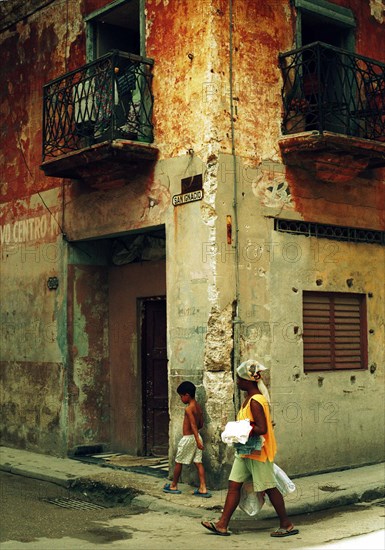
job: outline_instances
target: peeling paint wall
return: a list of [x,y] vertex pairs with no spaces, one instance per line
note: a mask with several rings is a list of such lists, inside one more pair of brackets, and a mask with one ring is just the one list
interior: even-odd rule
[[[375,433],[368,427],[383,414],[384,365],[385,355],[383,343],[384,333],[384,305],[385,252],[384,247],[332,241],[302,237],[294,239],[275,233],[276,253],[270,264],[269,282],[271,301],[270,325],[273,330],[271,337],[271,385],[273,392],[273,409],[278,439],[280,443],[279,464],[290,465],[292,473],[358,465],[381,460],[381,449],[377,442],[385,437],[383,422],[376,423]],[[363,371],[352,370],[328,372],[303,372],[302,315],[302,290],[314,290],[363,293],[373,295],[367,299],[368,344],[369,368]],[[301,464],[296,463],[292,440],[301,442]],[[306,443],[313,439],[312,446]]]
[[74,265],[69,268],[68,287],[68,347],[69,351],[68,374],[69,429],[68,446],[70,450],[81,444],[109,443],[110,439],[110,406],[109,383],[108,344],[108,273],[104,266]]
[[[229,1],[146,0],[146,55],[154,60],[154,146],[159,149],[158,161],[128,172],[122,187],[99,192],[78,181],[45,177],[39,168],[41,161],[42,86],[48,81],[86,63],[85,16],[107,5],[105,0],[71,2],[69,12],[59,9],[56,0],[27,13],[21,3],[14,0],[14,20],[1,29],[0,46],[8,89],[0,98],[5,131],[0,135],[2,280],[7,298],[3,304],[2,391],[5,443],[60,454],[82,443],[111,443],[111,396],[118,386],[119,372],[110,371],[110,337],[106,320],[109,304],[108,245],[98,253],[96,241],[164,225],[166,234],[166,273],[169,379],[170,438],[169,457],[173,459],[181,431],[183,408],[175,389],[184,378],[196,383],[205,412],[205,462],[211,486],[224,486],[232,454],[220,441],[220,433],[227,421],[234,418],[239,400],[233,380],[235,302],[239,275],[240,357],[255,356],[271,368],[265,379],[271,390],[279,447],[279,463],[294,474],[328,468],[379,460],[379,438],[366,428],[381,405],[384,377],[384,289],[384,250],[374,245],[338,243],[279,234],[273,230],[272,217],[278,217],[385,230],[384,170],[373,170],[342,184],[322,183],[306,172],[283,165],[279,147],[282,106],[278,53],[294,48],[296,13],[291,2],[233,0],[233,25],[229,20]],[[321,377],[303,372],[300,298],[302,290],[318,289],[317,279],[325,290],[345,291],[348,278],[353,280],[352,291],[373,292],[367,319],[375,331],[369,342],[369,357],[375,371],[327,373]],[[335,0],[335,4],[352,9],[356,20],[356,52],[385,61],[383,9],[377,0]],[[181,193],[181,179],[202,174],[203,200],[173,207],[172,196]],[[322,442],[331,434],[340,443],[331,460],[331,443],[314,449],[312,436],[315,430]],[[47,278],[58,276],[59,289],[48,291]],[[140,429],[132,434],[132,449],[140,447]],[[238,273],[234,246],[236,233],[239,238]],[[365,425],[358,417],[357,409],[363,409]],[[234,80],[230,104],[230,71]],[[129,296],[139,297],[139,284]],[[137,350],[135,341],[129,351],[134,356]],[[238,228],[233,204],[237,202]],[[359,449],[364,440],[366,455]],[[296,451],[301,446],[301,462]]]
[[[277,212],[290,219],[293,213],[325,223],[351,225],[354,218],[363,227],[382,228],[384,202],[379,199],[383,185],[382,180],[357,178],[347,186],[333,187],[318,184],[308,177],[301,180],[303,193],[317,192],[317,200],[309,198],[300,211],[290,196],[291,182],[278,188],[269,179],[269,171],[261,176],[261,166],[254,171],[244,168],[238,172],[243,195],[240,201],[240,277],[241,281],[240,316],[242,321],[241,358],[255,357],[270,368],[264,378],[270,389],[278,443],[277,462],[294,474],[355,465],[381,460],[381,451],[377,437],[383,438],[383,423],[379,429],[376,421],[376,438],[368,428],[382,409],[384,381],[384,305],[385,252],[382,246],[342,242],[287,234],[274,231],[272,216]],[[367,299],[368,344],[369,368],[363,371],[349,370],[304,373],[303,364],[303,345],[302,294],[304,290],[364,293],[373,297]],[[255,180],[264,181],[263,192],[255,192]],[[284,175],[274,170],[274,179],[281,182]],[[298,462],[298,447],[302,458]],[[227,158],[227,165],[231,166],[231,159]],[[227,257],[222,253],[222,262]]]
[[[65,247],[58,231],[55,215],[55,205],[51,216],[47,214],[35,196],[14,202],[11,208],[5,208],[0,219],[1,237],[1,290],[2,296],[1,319],[1,380],[2,440],[19,447],[36,450],[46,449],[55,454],[63,454],[65,447],[66,419],[66,406],[64,390],[65,372],[63,361],[66,345],[63,329],[65,325],[66,274],[65,259]],[[44,192],[41,197],[49,204],[54,205],[58,195],[53,192]],[[57,278],[58,287],[50,290],[48,282],[52,278]]]

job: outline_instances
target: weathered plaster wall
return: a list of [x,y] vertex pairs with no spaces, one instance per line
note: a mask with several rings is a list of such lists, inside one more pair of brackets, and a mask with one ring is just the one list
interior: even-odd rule
[[[239,188],[239,227],[241,348],[241,358],[257,357],[271,370],[264,376],[270,388],[279,447],[277,461],[293,473],[301,473],[360,464],[381,460],[383,432],[375,437],[368,427],[376,416],[383,414],[384,385],[384,304],[385,252],[381,246],[338,242],[274,232],[271,217],[278,214],[284,218],[308,219],[331,224],[352,225],[353,219],[358,226],[383,229],[383,210],[385,203],[380,200],[384,183],[380,180],[359,178],[343,186],[328,186],[302,175],[301,192],[318,197],[303,202],[300,212],[290,192],[292,180],[286,181],[284,167],[270,163],[263,163],[254,169],[239,162],[237,177]],[[369,369],[365,371],[326,372],[305,374],[303,368],[302,329],[302,290],[316,290],[373,294],[368,300],[368,315]],[[219,241],[213,251],[224,271],[233,269],[233,259],[223,237],[221,249]],[[231,177],[232,158],[223,155],[220,173]]]
[[[67,28],[62,10],[57,10],[57,3],[39,2],[22,6],[17,2],[6,2],[7,16],[0,38],[2,80],[7,85],[0,97],[0,109],[3,130],[0,135],[0,199],[2,203],[0,219],[2,254],[2,329],[2,401],[4,408],[2,422],[4,426],[3,441],[8,444],[58,454],[66,453],[67,421],[66,369],[67,347],[66,322],[66,247],[61,236],[63,198],[60,181],[45,177],[40,170],[42,143],[42,88],[45,83],[67,69],[65,52],[61,45],[72,43],[81,25],[78,14],[79,3],[72,3]],[[59,277],[58,290],[48,290],[47,283],[48,277]]]
[[[9,298],[5,302],[6,327],[17,326],[11,338],[5,337],[4,372],[7,442],[56,452],[67,444],[67,413],[72,427],[68,440],[71,445],[108,437],[106,338],[106,278],[103,264],[72,258],[68,288],[60,280],[66,281],[66,254],[56,225],[42,235],[42,224],[53,220],[35,191],[50,191],[48,203],[70,240],[97,238],[165,224],[167,240],[168,351],[170,380],[170,458],[179,438],[183,411],[175,390],[182,379],[189,379],[198,385],[198,397],[205,404],[207,453],[205,458],[212,481],[223,483],[230,454],[219,442],[220,431],[235,412],[231,356],[233,352],[233,303],[235,298],[234,227],[230,245],[227,241],[227,216],[231,215],[234,224],[233,200],[236,175],[239,222],[241,353],[244,358],[257,355],[271,367],[271,391],[280,396],[282,380],[301,411],[314,410],[322,418],[334,411],[324,408],[325,403],[339,404],[333,435],[344,437],[334,463],[342,465],[347,445],[358,440],[345,437],[346,418],[354,419],[353,399],[359,394],[362,403],[381,401],[373,382],[383,382],[383,335],[377,330],[369,351],[378,366],[375,374],[358,373],[355,384],[341,372],[332,388],[329,378],[320,387],[314,377],[301,372],[301,341],[275,335],[276,324],[291,323],[301,289],[313,284],[313,274],[320,272],[327,288],[343,289],[349,273],[363,291],[371,286],[373,272],[383,281],[382,252],[362,245],[341,245],[338,265],[322,265],[311,256],[313,241],[303,243],[300,261],[291,263],[291,239],[273,234],[268,216],[279,216],[380,229],[384,227],[384,177],[382,172],[367,174],[343,186],[321,184],[302,172],[286,169],[281,162],[278,145],[281,117],[279,53],[294,47],[295,11],[288,0],[281,3],[234,0],[233,49],[230,57],[229,2],[148,0],[146,4],[146,54],[154,59],[154,99],[155,144],[160,150],[160,160],[140,175],[127,174],[127,186],[106,192],[93,191],[81,183],[44,177],[39,169],[41,149],[41,89],[45,82],[85,63],[84,16],[108,3],[103,0],[71,2],[66,25],[63,11],[53,2],[6,29],[1,36],[2,69],[9,88],[0,98],[0,108],[7,131],[0,135],[1,190],[4,212],[1,237],[9,253],[3,272]],[[336,0],[337,4],[353,9],[357,19],[357,51],[372,58],[385,59],[385,34],[379,24],[383,19],[375,0]],[[308,423],[290,421],[297,410],[287,400],[276,406],[281,460],[293,470],[298,462],[291,450],[285,424],[294,424],[293,431],[306,447],[311,433]],[[181,192],[180,179],[203,173],[204,200],[173,208],[171,196]],[[42,401],[30,401],[29,387],[47,388],[47,407],[37,416]],[[318,463],[308,446],[301,468],[322,467],[328,457],[321,454]],[[377,288],[370,315],[382,327],[381,292]],[[35,338],[20,331],[27,317],[37,319]],[[233,72],[234,144],[231,140],[230,58]],[[59,289],[47,294],[46,277],[59,274]],[[52,322],[55,332],[47,346],[44,334]],[[49,417],[57,419],[56,429],[47,430]],[[321,438],[327,434],[327,422],[318,427]],[[233,146],[237,161],[236,172],[230,155]],[[41,418],[37,437],[31,427]],[[320,244],[324,261],[330,250]],[[357,451],[354,460],[358,463],[365,458]],[[20,220],[40,219],[21,226]],[[99,291],[95,304],[92,300],[96,287]],[[42,377],[41,364],[49,366]],[[292,292],[294,278],[299,293]],[[21,386],[20,398],[12,397]],[[9,248],[12,236],[17,248]],[[95,419],[101,410],[101,424]],[[371,274],[365,263],[374,266]],[[372,457],[378,451],[371,445]]]
[[127,174],[127,184],[120,188],[108,191],[93,191],[83,183],[73,183],[67,194],[65,212],[65,229],[70,241],[82,239],[104,237],[137,229],[160,225],[164,223],[166,210],[171,202],[169,175],[165,169],[163,163],[158,163],[155,173],[151,171],[150,175],[132,178]]
[[[60,233],[63,222],[63,202],[65,198],[61,190],[55,189],[3,204],[0,229],[2,249],[2,291],[6,297],[2,304],[2,397],[4,408],[2,442],[9,444],[64,455],[68,448],[82,443],[109,440],[109,417],[105,410],[109,403],[105,398],[109,382],[105,383],[106,363],[100,348],[104,334],[97,335],[98,314],[106,323],[106,316],[101,314],[96,303],[90,307],[88,302],[99,295],[89,283],[95,276],[95,269],[89,269],[82,282],[79,276],[67,295],[67,246]],[[47,279],[54,276],[59,278],[59,290],[48,290]],[[75,312],[71,309],[67,326],[67,299],[70,303],[75,294]],[[100,296],[102,285],[95,281]],[[93,294],[87,297],[87,290]],[[80,304],[84,305],[84,313]]]
[[[271,381],[274,415],[277,433],[280,444],[279,463],[290,466],[290,472],[310,472],[330,468],[352,466],[381,460],[383,456],[380,441],[384,440],[384,366],[385,362],[384,339],[385,316],[384,309],[385,251],[381,246],[339,242],[303,237],[294,238],[283,234],[272,233],[277,253],[270,262],[269,285],[271,300],[271,312],[270,325],[275,329],[272,341]],[[351,370],[334,372],[303,373],[302,320],[302,290],[372,293],[373,297],[367,297],[368,347],[369,369],[364,371]],[[299,463],[295,457],[299,448],[301,459]],[[281,254],[285,249],[288,254]]]
[[184,154],[188,149],[193,149],[199,157],[205,159],[211,151],[218,148],[219,142],[223,139],[222,128],[217,127],[215,118],[220,107],[218,95],[215,91],[222,79],[222,75],[219,62],[222,46],[218,32],[218,21],[221,25],[223,15],[219,4],[214,6],[211,2],[193,2],[186,0],[175,2],[148,0],[146,4],[146,55],[156,60],[154,71],[154,120],[156,128],[155,142],[159,145],[161,158],[173,157]]
[[[1,423],[2,441],[10,445],[37,450],[44,449],[56,454],[62,454],[65,448],[66,410],[64,389],[65,371],[66,338],[63,330],[65,326],[66,274],[65,260],[66,250],[57,225],[58,213],[55,205],[59,199],[55,191],[46,191],[39,196],[35,195],[25,199],[4,204],[0,221],[1,243],[1,291],[2,295],[1,318],[1,396],[2,406]],[[57,289],[50,290],[47,284],[50,277],[57,277],[59,284]],[[41,205],[41,198],[52,207],[52,216]]]
[[68,323],[67,327],[68,343],[68,402],[69,406],[68,419],[68,448],[71,450],[80,445],[100,443],[108,443],[110,439],[110,402],[109,379],[108,342],[108,272],[105,265],[82,265],[77,264],[69,266],[68,279]]
[[[214,207],[216,182],[212,172],[198,156],[185,155],[168,162],[171,195],[181,194],[181,179],[199,174],[203,177],[204,197],[202,201],[177,206],[168,209],[166,222],[167,250],[167,295],[169,334],[168,351],[170,377],[169,396],[171,422],[170,427],[170,459],[174,456],[177,443],[180,439],[183,416],[183,409],[176,391],[177,386],[184,380],[191,380],[197,387],[197,397],[204,403],[207,399],[208,387],[204,380],[205,360],[210,355],[220,362],[218,355],[218,341],[210,346],[210,350],[206,353],[208,334],[220,316],[217,297],[218,289],[216,267],[207,252],[211,247],[212,238],[215,233],[216,213]],[[231,337],[231,325],[227,323],[226,333],[222,334],[222,351],[231,347],[231,341],[226,340],[225,336]],[[205,420],[208,427],[210,421],[210,412],[205,408]],[[205,441],[210,440],[205,429],[204,434]],[[228,360],[224,352],[221,358]]]
[[[81,3],[73,2],[68,13],[68,25],[65,24],[65,11],[57,8],[57,2],[52,2],[41,10],[33,12],[25,19],[17,20],[15,12],[15,24],[6,29],[0,36],[3,81],[7,83],[7,91],[0,96],[0,110],[4,127],[8,131],[0,134],[0,162],[2,166],[1,191],[2,200],[7,200],[24,197],[36,191],[56,187],[61,184],[57,179],[45,177],[40,170],[42,145],[42,92],[44,84],[61,74],[70,70],[69,63],[78,66],[84,64],[84,53],[73,51],[71,57],[67,59],[68,52],[64,49],[65,44],[75,46],[79,33],[85,30],[79,11]],[[11,3],[7,1],[8,11]]]

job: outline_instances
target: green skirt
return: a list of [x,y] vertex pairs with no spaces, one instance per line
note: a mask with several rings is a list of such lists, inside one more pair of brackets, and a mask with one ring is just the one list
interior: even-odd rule
[[229,480],[239,483],[249,482],[253,482],[254,489],[257,493],[272,488],[277,487],[277,485],[274,473],[273,463],[269,461],[263,462],[248,458],[243,458],[236,456],[229,476]]

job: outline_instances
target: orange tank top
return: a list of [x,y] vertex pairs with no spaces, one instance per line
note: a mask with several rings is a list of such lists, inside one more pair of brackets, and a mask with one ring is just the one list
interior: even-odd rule
[[260,394],[254,394],[248,401],[244,407],[242,406],[237,415],[237,420],[242,420],[249,419],[250,421],[254,421],[251,410],[251,400],[253,399],[259,403],[263,408],[266,419],[267,427],[267,433],[263,435],[264,443],[261,451],[254,450],[251,455],[245,455],[244,458],[249,458],[263,462],[269,461],[273,463],[277,448],[277,447],[272,424],[269,405],[265,397]]

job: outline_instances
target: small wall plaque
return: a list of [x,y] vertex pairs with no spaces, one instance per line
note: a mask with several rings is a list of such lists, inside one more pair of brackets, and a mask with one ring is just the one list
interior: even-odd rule
[[177,206],[200,200],[202,200],[203,196],[202,179],[202,174],[198,174],[196,175],[181,179],[181,189],[182,193],[177,195],[173,195],[172,201],[174,206]]
[[184,204],[197,201],[202,200],[203,196],[203,190],[199,190],[197,191],[193,191],[193,192],[176,195],[173,196],[172,201],[174,206],[178,206]]

